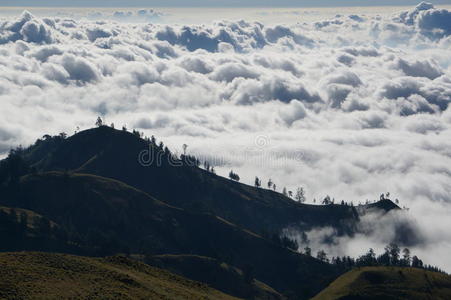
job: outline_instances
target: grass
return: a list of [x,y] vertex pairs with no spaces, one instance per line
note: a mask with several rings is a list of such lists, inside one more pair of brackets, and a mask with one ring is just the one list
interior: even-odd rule
[[397,299],[451,299],[451,276],[445,274],[427,271],[421,269],[411,268],[389,267],[365,267],[350,271],[341,276],[333,282],[324,290],[311,300],[351,299],[382,299],[386,300]]
[[0,253],[0,299],[220,299],[238,299],[213,289],[204,284],[186,279],[182,277],[163,270],[146,265],[142,263],[118,256],[105,258],[98,258],[82,257],[70,255],[33,252]]

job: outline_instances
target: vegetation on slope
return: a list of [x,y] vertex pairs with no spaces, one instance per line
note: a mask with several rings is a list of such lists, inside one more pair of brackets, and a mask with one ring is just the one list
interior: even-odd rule
[[[355,223],[359,220],[355,207],[343,205],[311,205],[298,203],[280,193],[247,185],[221,177],[193,165],[184,163],[173,155],[162,143],[158,143],[153,139],[143,140],[139,134],[116,130],[106,126],[82,131],[62,141],[59,136],[42,140],[24,151],[26,159],[38,170],[67,170],[98,175],[119,180],[143,191],[166,203],[192,211],[201,211],[211,213],[252,231],[269,237],[289,226],[295,226],[302,230],[308,230],[314,227],[332,226],[341,234],[353,232]],[[45,147],[46,151],[40,149]]]
[[[250,277],[255,278],[269,285],[278,291],[287,295],[295,295],[298,299],[309,297],[320,290],[338,275],[336,267],[308,256],[299,254],[276,244],[253,233],[210,214],[191,212],[170,206],[153,198],[145,193],[118,181],[93,175],[71,173],[50,172],[23,176],[15,186],[9,189],[8,196],[3,205],[28,209],[48,218],[60,228],[64,228],[66,233],[58,236],[69,245],[76,245],[80,250],[71,253],[90,255],[109,255],[117,253],[166,254],[194,254],[211,257],[248,271]],[[52,238],[57,238],[57,234],[51,233]]]
[[312,299],[313,300],[353,299],[370,300],[382,299],[387,300],[395,300],[404,299],[408,300],[433,299],[451,299],[451,276],[441,273],[428,271],[416,268],[384,267],[365,267],[352,270],[339,277],[324,290]]
[[[134,253],[148,256],[168,254],[177,255],[191,254],[208,257],[243,271],[242,277],[261,281],[287,296],[296,299],[304,299],[315,294],[342,272],[338,265],[328,264],[324,258],[320,260],[289,250],[294,248],[288,239],[280,236],[281,230],[289,227],[298,230],[307,230],[315,227],[332,226],[338,234],[352,234],[359,219],[359,213],[355,207],[346,205],[308,205],[296,202],[281,193],[242,184],[216,175],[212,172],[198,167],[199,161],[185,154],[177,157],[154,139],[144,139],[136,132],[119,131],[105,126],[80,132],[68,138],[64,135],[53,137],[45,136],[27,149],[12,150],[7,159],[0,162],[0,204],[9,207],[4,219],[10,241],[6,250],[38,250],[100,256],[122,253]],[[41,226],[30,228],[13,215],[10,208],[24,209],[41,216]],[[390,200],[373,204],[367,208],[389,211],[398,208]],[[142,160],[142,151],[149,156],[151,163]],[[195,277],[200,274],[184,272],[188,276]],[[210,278],[198,278],[207,282]]]
[[68,255],[32,252],[24,253],[0,253],[0,299],[7,299],[156,299],[220,299],[227,300],[238,299],[213,289],[204,284],[186,279],[175,274],[122,257],[93,258]]
[[270,300],[283,299],[284,297],[272,288],[261,282],[251,277],[250,270],[243,271],[237,268],[220,261],[216,259],[202,256],[192,255],[158,255],[156,256],[149,256],[145,258],[145,262],[151,265],[164,269],[191,279],[206,283],[216,289],[234,296],[247,299],[263,299]]

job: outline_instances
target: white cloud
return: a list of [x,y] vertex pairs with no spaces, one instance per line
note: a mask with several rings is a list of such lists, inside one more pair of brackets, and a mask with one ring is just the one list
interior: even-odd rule
[[[5,153],[11,146],[28,144],[45,133],[73,132],[77,126],[90,128],[98,115],[103,115],[107,123],[137,128],[162,139],[176,150],[188,142],[190,151],[217,161],[217,172],[225,175],[233,168],[247,184],[256,176],[275,181],[279,190],[286,186],[291,189],[303,184],[310,200],[330,194],[337,199],[358,202],[373,199],[382,192],[390,191],[408,207],[423,231],[438,228],[451,208],[451,115],[450,44],[449,11],[439,10],[426,3],[410,11],[393,16],[339,16],[322,22],[287,25],[273,25],[244,21],[219,21],[211,25],[147,24],[148,18],[160,17],[158,12],[116,13],[100,20],[60,18],[38,18],[26,13],[0,22],[0,152]],[[434,236],[430,243],[437,243],[437,252],[418,247],[427,262],[435,262],[434,254],[451,248]],[[362,244],[356,239],[347,243],[349,247]],[[439,264],[451,269],[451,260]],[[429,207],[432,213],[423,216],[422,211]],[[255,141],[263,136],[264,145]],[[364,245],[383,242],[371,240]],[[145,23],[136,22],[140,15]]]

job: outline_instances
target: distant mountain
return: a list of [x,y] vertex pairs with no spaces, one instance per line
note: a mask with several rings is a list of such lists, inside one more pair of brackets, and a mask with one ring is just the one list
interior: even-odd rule
[[7,299],[191,299],[232,300],[237,298],[227,295],[205,285],[148,265],[119,256],[103,258],[94,258],[69,255],[31,252],[25,253],[0,253],[0,268],[1,272],[0,289],[0,299]]
[[418,299],[451,299],[451,277],[450,275],[413,268],[385,267],[365,267],[352,270],[339,277],[324,290],[311,300],[344,300],[348,299],[373,300],[379,299],[390,300],[399,300],[403,299],[407,300]]

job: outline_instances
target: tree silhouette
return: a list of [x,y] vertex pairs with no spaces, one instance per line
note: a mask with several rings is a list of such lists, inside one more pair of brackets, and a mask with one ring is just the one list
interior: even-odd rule
[[240,179],[239,175],[233,172],[233,171],[232,169],[229,173],[229,177],[230,179],[235,181],[239,181]]
[[270,178],[267,184],[269,190],[273,184],[272,180]]
[[104,126],[103,125],[103,121],[101,117],[99,116],[96,121],[95,125],[98,127]]
[[305,192],[303,188],[302,187],[298,187],[296,191],[295,200],[301,203],[304,203],[306,200],[305,196]]
[[254,182],[255,186],[255,187],[259,188],[261,185],[261,180],[257,177],[255,177],[255,184]]
[[385,251],[389,254],[390,262],[391,265],[395,265],[399,264],[400,249],[398,245],[394,243],[391,243],[385,247]]
[[328,262],[328,260],[326,252],[323,250],[321,250],[317,252],[317,259],[319,259],[319,260],[324,262]]
[[410,251],[408,248],[404,248],[402,251],[403,255],[401,261],[401,265],[405,266],[409,266],[411,262]]
[[331,199],[329,195],[328,195],[323,199],[322,203],[323,205],[327,205],[332,204],[332,203]]

